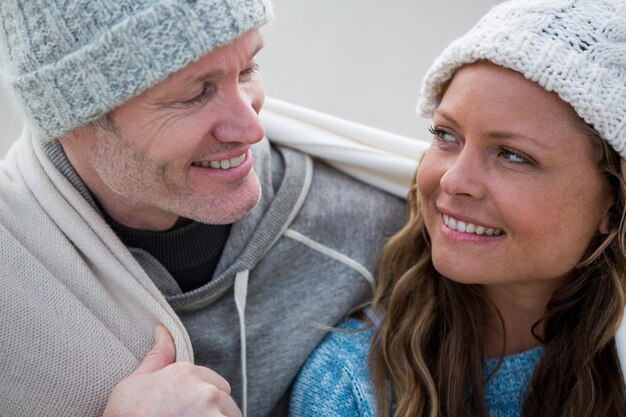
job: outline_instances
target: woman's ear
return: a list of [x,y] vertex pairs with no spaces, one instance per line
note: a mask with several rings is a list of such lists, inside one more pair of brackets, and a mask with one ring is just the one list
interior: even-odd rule
[[615,200],[614,195],[607,196],[607,201],[605,207],[605,211],[604,215],[601,220],[598,229],[599,233],[606,235],[610,232],[610,212]]
[[605,235],[609,233],[609,217],[608,212],[607,212],[601,221],[600,225],[599,226],[599,231],[600,233]]

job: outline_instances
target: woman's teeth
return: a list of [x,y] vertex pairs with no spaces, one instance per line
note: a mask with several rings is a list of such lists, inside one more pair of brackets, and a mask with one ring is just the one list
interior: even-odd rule
[[504,232],[500,229],[496,228],[488,228],[481,226],[477,226],[474,224],[461,221],[455,219],[451,217],[444,214],[443,219],[445,224],[448,228],[456,230],[463,233],[476,234],[476,235],[497,236],[502,234]]
[[246,154],[241,154],[243,155],[238,156],[228,159],[217,161],[207,161],[193,162],[192,165],[206,168],[221,169],[225,169],[234,168],[242,164],[245,159]]

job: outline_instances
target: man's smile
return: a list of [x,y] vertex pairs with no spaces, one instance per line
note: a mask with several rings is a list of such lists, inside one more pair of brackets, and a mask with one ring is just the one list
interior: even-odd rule
[[246,152],[244,154],[234,157],[228,159],[211,161],[200,161],[192,162],[192,165],[200,167],[218,169],[227,169],[234,168],[239,166],[243,163],[246,158]]

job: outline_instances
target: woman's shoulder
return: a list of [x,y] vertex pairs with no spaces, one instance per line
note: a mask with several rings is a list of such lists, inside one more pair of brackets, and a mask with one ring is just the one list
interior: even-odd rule
[[321,372],[328,372],[330,367],[339,372],[343,372],[354,373],[358,371],[363,371],[367,372],[367,368],[370,344],[374,331],[374,327],[355,318],[346,318],[337,325],[334,330],[329,332],[311,355],[308,362]]
[[290,416],[367,416],[374,415],[374,393],[370,377],[368,356],[370,343],[375,327],[353,318],[348,318],[339,323],[336,328],[327,335],[311,355],[300,372],[292,392],[290,411]]
[[375,330],[374,326],[355,318],[349,317],[341,321],[335,328],[335,330],[329,332],[323,340],[320,346],[325,345],[343,351],[347,354],[362,355],[367,354]]

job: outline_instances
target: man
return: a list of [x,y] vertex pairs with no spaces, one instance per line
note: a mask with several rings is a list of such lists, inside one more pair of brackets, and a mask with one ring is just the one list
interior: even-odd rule
[[289,386],[303,361],[324,335],[321,325],[332,325],[370,295],[371,275],[381,243],[404,220],[401,201],[348,177],[296,151],[269,145],[258,117],[265,95],[255,56],[262,46],[259,28],[271,18],[270,0],[2,0],[0,40],[5,76],[27,116],[27,127],[0,167],[0,315],[2,322],[0,377],[0,416],[206,416],[219,415],[284,416]]

